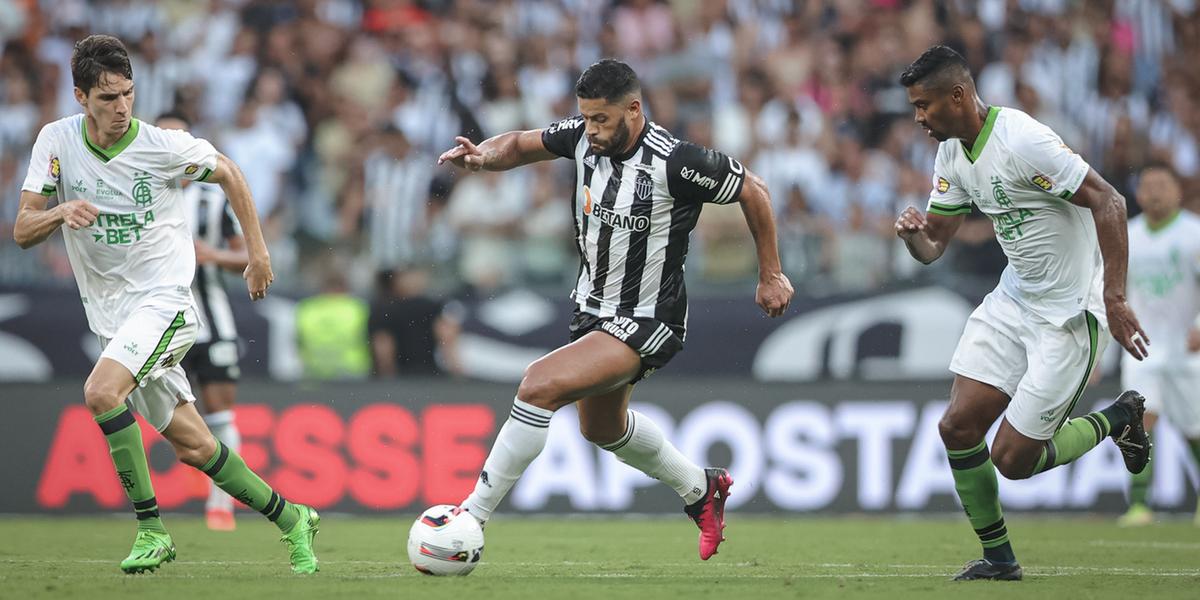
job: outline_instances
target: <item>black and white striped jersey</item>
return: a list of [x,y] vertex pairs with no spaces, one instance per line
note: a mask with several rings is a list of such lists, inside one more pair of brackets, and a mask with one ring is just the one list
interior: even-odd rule
[[691,231],[695,228],[703,203],[727,204],[738,200],[746,171],[738,161],[712,149],[674,138],[666,129],[647,121],[631,151],[623,156],[607,157],[594,155],[585,135],[582,115],[561,120],[542,131],[543,146],[558,156],[576,160],[576,184],[573,203],[577,245],[581,261],[578,281],[572,296],[581,311],[601,317],[625,316],[654,318],[679,329],[681,338],[686,327],[687,309],[684,269]]
[[[229,238],[241,235],[241,230],[223,192],[218,185],[193,182],[182,191],[193,239],[202,241],[215,248],[223,248]],[[196,343],[207,343],[215,341],[237,341],[237,332],[231,306],[222,281],[221,267],[212,263],[198,266],[191,286],[200,319]]]

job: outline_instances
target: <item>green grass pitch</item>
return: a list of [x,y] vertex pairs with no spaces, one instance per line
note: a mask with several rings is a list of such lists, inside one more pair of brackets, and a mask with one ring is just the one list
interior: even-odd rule
[[1027,572],[1024,583],[951,583],[947,579],[964,561],[977,557],[978,547],[964,518],[822,517],[742,517],[732,512],[721,553],[706,563],[696,558],[696,528],[686,518],[520,518],[500,516],[489,525],[483,564],[467,578],[436,578],[419,575],[407,562],[404,546],[412,515],[368,519],[325,514],[317,544],[322,571],[311,577],[292,576],[275,528],[243,511],[236,533],[210,533],[196,516],[166,515],[180,558],[153,574],[133,576],[121,574],[117,563],[128,552],[134,526],[132,518],[0,518],[0,598],[163,598],[167,600],[257,598],[472,598],[536,600],[602,598],[695,598],[713,594],[723,598],[993,598],[1195,598],[1200,585],[1200,529],[1181,519],[1139,529],[1119,529],[1109,519],[1010,515],[1009,524],[1015,547]]

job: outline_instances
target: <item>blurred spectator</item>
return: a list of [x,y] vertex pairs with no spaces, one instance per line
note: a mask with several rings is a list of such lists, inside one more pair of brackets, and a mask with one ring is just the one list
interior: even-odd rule
[[380,271],[377,276],[377,298],[371,305],[368,327],[375,374],[380,377],[427,376],[442,374],[461,375],[462,366],[458,351],[458,338],[461,327],[461,310],[452,303],[448,304],[427,295],[428,274],[424,269],[415,267],[402,267],[395,270]]
[[364,301],[350,293],[345,277],[340,269],[328,267],[319,293],[298,301],[295,310],[297,343],[305,377],[310,379],[327,380],[360,379],[368,376],[372,367],[368,339],[368,306]]
[[[919,133],[896,74],[931,43],[946,42],[963,51],[974,70],[984,102],[1020,108],[1047,124],[1109,180],[1123,189],[1146,160],[1169,159],[1183,176],[1185,193],[1200,203],[1200,73],[1191,65],[1200,49],[1200,14],[1193,0],[902,2],[754,0],[503,0],[408,0],[400,2],[349,0],[210,0],[203,2],[0,1],[0,231],[10,227],[33,138],[45,122],[78,112],[68,63],[73,43],[99,30],[121,35],[133,54],[137,116],[147,120],[172,107],[194,118],[195,130],[242,165],[264,219],[281,292],[311,294],[320,278],[303,266],[337,260],[354,266],[349,285],[364,295],[371,271],[416,261],[479,293],[516,285],[559,286],[575,268],[570,205],[573,166],[564,160],[505,175],[452,173],[429,160],[463,134],[476,141],[503,131],[541,127],[577,112],[572,83],[583,68],[606,54],[629,61],[640,71],[650,118],[678,134],[734,155],[768,181],[778,219],[784,265],[799,289],[865,291],[917,276],[940,278],[950,271],[988,270],[995,256],[966,252],[931,269],[917,268],[899,252],[889,224],[902,204],[924,207],[936,143]],[[736,210],[706,210],[694,242],[691,294],[702,295],[730,282],[751,283],[757,273]],[[13,256],[0,246],[0,277],[6,282],[72,285],[60,242]],[[991,248],[989,223],[971,219],[961,235],[983,248]]]

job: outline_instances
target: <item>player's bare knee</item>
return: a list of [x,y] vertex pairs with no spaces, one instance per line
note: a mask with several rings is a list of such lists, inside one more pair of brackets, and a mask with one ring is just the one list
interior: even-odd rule
[[561,407],[563,403],[561,399],[563,395],[562,387],[554,377],[534,363],[527,368],[518,389],[517,398],[524,402],[543,409],[554,411]]
[[117,391],[110,386],[96,383],[89,379],[85,384],[84,389],[84,400],[86,405],[92,413],[98,415],[111,410],[119,406],[124,400]]
[[979,443],[983,436],[981,432],[976,431],[976,429],[968,424],[964,423],[947,412],[938,423],[938,430],[945,447],[953,449],[967,449]]

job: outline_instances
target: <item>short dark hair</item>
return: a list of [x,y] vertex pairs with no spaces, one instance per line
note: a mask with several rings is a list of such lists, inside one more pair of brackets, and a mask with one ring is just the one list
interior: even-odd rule
[[575,87],[577,97],[587,99],[595,99],[602,98],[611,103],[617,102],[628,95],[640,91],[640,83],[634,70],[626,63],[613,59],[603,59],[587,68],[580,76]]
[[1169,162],[1158,159],[1154,159],[1145,164],[1140,171],[1141,174],[1151,170],[1158,170],[1163,171],[1178,183],[1180,178],[1174,166]]
[[952,48],[944,45],[938,45],[930,48],[907,67],[900,77],[900,83],[907,88],[920,83],[933,88],[943,88],[956,83],[965,83],[971,81],[970,69],[964,57]]
[[192,124],[191,120],[181,111],[177,109],[172,109],[159,114],[155,120],[156,124],[165,119],[173,119],[181,121],[184,124],[185,128],[191,128]]
[[74,46],[71,62],[71,68],[74,85],[86,94],[98,84],[103,73],[113,73],[132,80],[132,69],[127,49],[121,41],[113,36],[99,34],[89,36],[77,42]]

